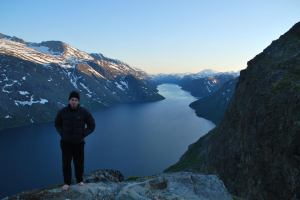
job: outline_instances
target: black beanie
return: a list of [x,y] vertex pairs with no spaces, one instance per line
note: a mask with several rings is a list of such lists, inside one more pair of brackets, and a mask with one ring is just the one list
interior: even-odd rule
[[79,92],[78,92],[74,90],[73,92],[72,90],[69,96],[69,100],[73,97],[78,98],[76,99],[80,100],[80,96]]

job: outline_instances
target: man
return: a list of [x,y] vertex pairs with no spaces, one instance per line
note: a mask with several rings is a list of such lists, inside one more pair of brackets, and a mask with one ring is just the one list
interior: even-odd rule
[[[79,102],[80,98],[79,92],[75,91],[72,91],[69,96],[69,101],[68,105],[59,110],[56,116],[55,121],[55,125],[57,132],[61,135],[60,145],[62,152],[62,165],[64,181],[63,190],[68,190],[71,184],[72,173],[71,164],[73,157],[73,162],[75,169],[75,173],[76,181],[78,185],[84,185],[83,179],[84,165],[84,149],[85,143],[84,138],[93,132],[95,128],[95,121],[91,113],[85,108],[81,106]],[[84,126],[87,125],[87,127]]]

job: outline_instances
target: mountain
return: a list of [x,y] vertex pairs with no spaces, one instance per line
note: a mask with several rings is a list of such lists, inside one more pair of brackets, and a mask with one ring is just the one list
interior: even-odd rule
[[161,173],[150,176],[140,177],[130,177],[125,179],[121,172],[117,170],[107,169],[93,170],[90,174],[84,177],[85,185],[81,186],[74,184],[71,185],[69,191],[62,191],[61,186],[63,185],[55,185],[43,188],[26,191],[3,198],[9,200],[17,199],[21,200],[34,199],[45,199],[50,200],[65,199],[82,200],[80,199],[91,200],[99,199],[104,200],[130,200],[163,199],[167,200],[174,199],[190,199],[231,200],[232,198],[225,187],[222,181],[215,175],[205,175],[197,173],[186,172],[166,173]]
[[32,123],[48,122],[52,121],[58,109],[59,109],[67,104],[69,92],[75,89],[81,93],[81,104],[92,110],[111,106],[120,103],[129,103],[149,101],[155,101],[165,99],[157,93],[156,85],[151,82],[148,74],[123,62],[116,59],[108,58],[99,53],[92,53],[90,54],[75,48],[61,41],[46,41],[39,43],[26,42],[19,38],[0,34],[0,98],[1,102],[0,109],[0,129],[24,125]]
[[207,69],[205,69],[197,73],[193,74],[186,75],[189,76],[194,79],[200,78],[204,78],[210,76],[211,76],[222,73],[223,72],[219,72],[215,70]]
[[229,71],[231,72],[220,72],[213,70],[209,69],[205,69],[197,73],[193,73],[171,74],[159,74],[150,76],[152,81],[157,85],[165,83],[169,83],[178,84],[184,90],[188,91],[194,96],[198,98],[202,98],[210,95],[219,89],[226,82],[239,76],[239,72]]
[[198,98],[203,98],[210,95],[216,91],[221,88],[221,87],[224,83],[237,77],[239,73],[235,73],[225,72],[224,73],[220,73],[210,74],[206,76],[193,76],[185,76],[181,79],[180,84],[180,85],[184,90],[188,91],[194,96]]
[[238,78],[233,78],[235,79],[231,79],[223,84],[218,90],[214,92],[210,95],[203,98],[201,98],[193,102],[189,105],[192,108],[196,111],[197,116],[202,117],[211,121],[217,124],[220,122],[230,102],[235,90],[236,84],[238,80]]
[[151,80],[157,85],[166,83],[179,84],[179,83],[183,76],[190,74],[188,73],[182,73],[172,74],[168,74],[158,73],[160,74],[156,74],[150,75]]
[[209,69],[205,69],[197,73],[175,73],[163,74],[165,73],[154,74],[150,75],[150,76],[154,82],[158,83],[156,84],[170,83],[179,84],[180,80],[184,77],[189,77],[194,79],[207,77],[210,76],[214,75],[218,73],[222,73],[223,72],[218,72],[214,70]]
[[234,95],[222,121],[212,130],[189,146],[187,151],[183,154],[179,161],[165,170],[169,172],[184,170],[218,174],[231,193],[246,199],[300,199],[300,21],[289,30],[272,43],[259,54],[247,63],[247,68],[241,71]]

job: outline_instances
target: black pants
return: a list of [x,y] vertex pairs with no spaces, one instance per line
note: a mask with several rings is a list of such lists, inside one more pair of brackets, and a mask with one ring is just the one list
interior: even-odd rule
[[77,144],[67,143],[61,140],[60,143],[61,148],[62,152],[62,164],[64,183],[67,184],[71,184],[72,175],[72,171],[71,164],[73,158],[73,165],[74,163],[76,182],[78,183],[82,181],[83,181],[84,163],[84,150],[85,140],[81,143]]

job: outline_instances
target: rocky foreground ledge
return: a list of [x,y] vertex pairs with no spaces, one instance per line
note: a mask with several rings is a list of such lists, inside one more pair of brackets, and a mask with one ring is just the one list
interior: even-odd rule
[[4,200],[19,199],[49,199],[64,200],[69,199],[76,200],[83,199],[88,200],[92,199],[107,200],[148,200],[152,199],[159,200],[197,200],[226,200],[232,199],[231,196],[220,179],[215,175],[207,175],[191,172],[174,172],[162,173],[151,176],[139,177],[131,177],[124,180],[124,177],[120,171],[108,169],[101,169],[91,172],[91,174],[84,177],[85,185],[81,186],[74,184],[71,185],[70,190],[64,192],[61,188],[62,185],[57,185],[45,188],[37,189],[20,193],[15,195],[3,198]]

